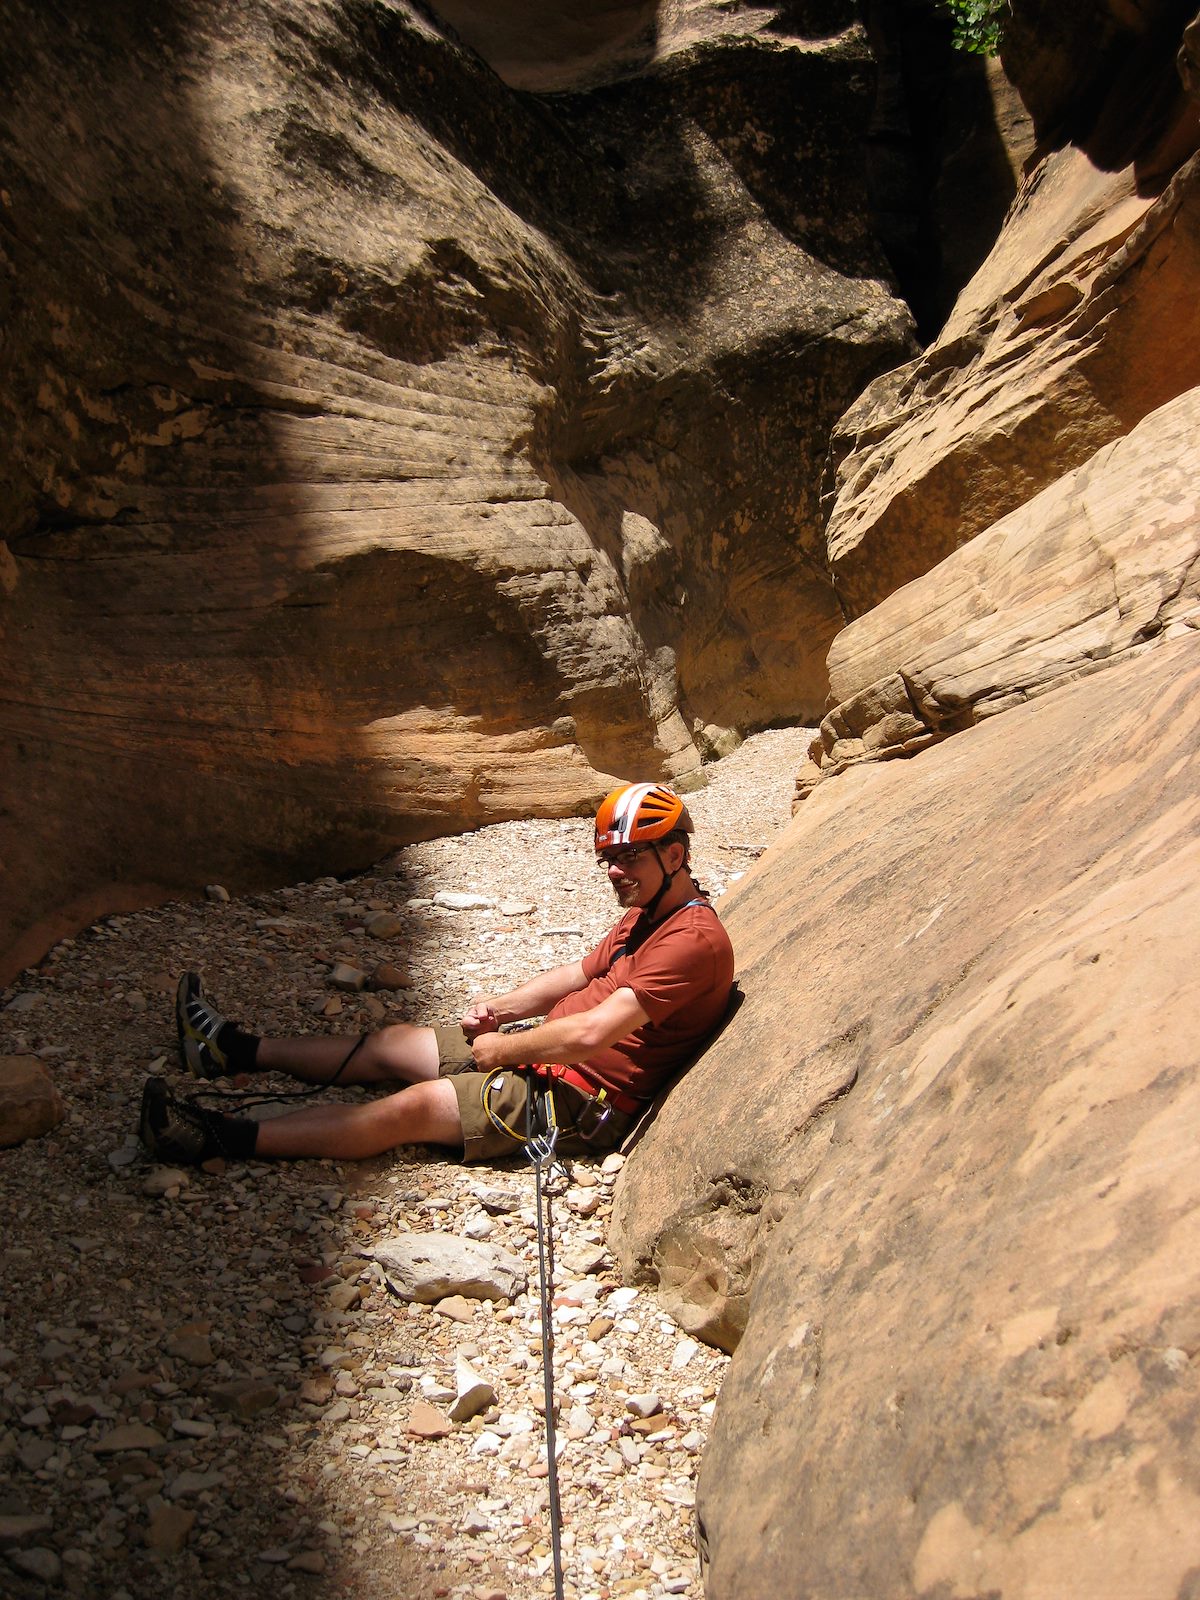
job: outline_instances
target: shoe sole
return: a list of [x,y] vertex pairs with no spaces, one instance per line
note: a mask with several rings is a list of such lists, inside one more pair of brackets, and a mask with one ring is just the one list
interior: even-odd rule
[[205,1081],[211,1081],[216,1075],[205,1067],[202,1043],[192,1034],[186,1015],[186,1008],[188,1001],[202,997],[202,987],[198,975],[192,972],[185,972],[180,978],[176,993],[175,1010],[178,1044],[184,1066],[192,1076]]
[[148,1079],[143,1089],[138,1128],[138,1137],[145,1149],[152,1155],[156,1155],[156,1137],[151,1122],[151,1109],[165,1100],[165,1084],[162,1078],[156,1076]]
[[186,972],[181,975],[177,987],[175,999],[175,1018],[179,1051],[186,1065],[186,1049],[188,1042],[186,1012],[186,1006],[189,1000],[198,997],[200,990],[199,977],[193,972]]

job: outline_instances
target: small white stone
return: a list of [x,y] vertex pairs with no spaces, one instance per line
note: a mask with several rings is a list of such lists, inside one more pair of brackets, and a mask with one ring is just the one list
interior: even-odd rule
[[181,1169],[167,1168],[157,1168],[147,1175],[142,1184],[142,1194],[152,1197],[161,1197],[173,1190],[177,1190],[190,1182],[189,1175]]
[[663,1408],[662,1400],[658,1395],[651,1393],[630,1395],[626,1401],[625,1409],[637,1418],[644,1419],[655,1416],[661,1412]]
[[448,1413],[452,1420],[458,1422],[465,1421],[494,1405],[496,1400],[496,1394],[492,1385],[482,1378],[466,1359],[460,1356],[456,1363],[456,1395]]
[[482,895],[454,891],[438,890],[433,897],[433,904],[444,909],[459,911],[477,909],[489,909],[495,905],[495,901]]

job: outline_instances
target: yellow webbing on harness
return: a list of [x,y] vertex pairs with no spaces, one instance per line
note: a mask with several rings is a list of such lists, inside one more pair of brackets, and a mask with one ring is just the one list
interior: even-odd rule
[[[485,1075],[480,1090],[482,1108],[492,1126],[523,1147],[527,1137],[526,1131],[518,1132],[493,1110],[489,1102],[490,1091],[495,1080],[510,1072],[523,1072],[529,1080],[534,1080],[537,1076],[530,1067],[500,1067],[492,1070]],[[548,1128],[557,1128],[557,1110],[553,1092],[552,1079],[547,1079],[544,1098]],[[534,1081],[528,1081],[526,1093],[532,1095],[535,1091]]]

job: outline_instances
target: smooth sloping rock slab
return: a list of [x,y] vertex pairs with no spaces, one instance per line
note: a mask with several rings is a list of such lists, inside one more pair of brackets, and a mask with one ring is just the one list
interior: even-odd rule
[[491,1300],[512,1299],[526,1288],[527,1274],[524,1265],[516,1258],[493,1245],[442,1234],[413,1235],[401,1234],[380,1242],[370,1254],[383,1268],[392,1291],[403,1299],[430,1304],[452,1295]]
[[1193,486],[1200,480],[1200,389],[1194,389],[1145,418],[1127,437],[1111,445],[845,629],[830,651],[831,697],[838,703],[822,722],[817,764],[801,773],[800,790],[858,760],[899,755],[1104,665],[1174,627],[1200,624],[1200,511]]
[[1200,1504],[1194,1444],[1200,1407],[1200,1162],[1200,637],[1190,634],[987,722],[906,761],[859,768],[816,790],[788,831],[723,903],[747,1002],[670,1099],[623,1171],[616,1216],[625,1273],[660,1279],[660,1298],[688,1325],[738,1344],[701,1475],[698,1510],[709,1554],[708,1600],[764,1595],[1176,1600],[1200,1562]]
[[36,1056],[0,1056],[0,1147],[13,1145],[49,1132],[61,1122],[65,1114],[65,1106],[61,1095]]

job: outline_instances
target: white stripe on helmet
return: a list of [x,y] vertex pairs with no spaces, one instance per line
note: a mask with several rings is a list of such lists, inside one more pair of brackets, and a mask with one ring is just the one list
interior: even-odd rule
[[632,827],[636,820],[638,811],[643,799],[657,786],[652,783],[642,783],[631,787],[622,797],[614,809],[613,827],[623,841],[628,842]]

